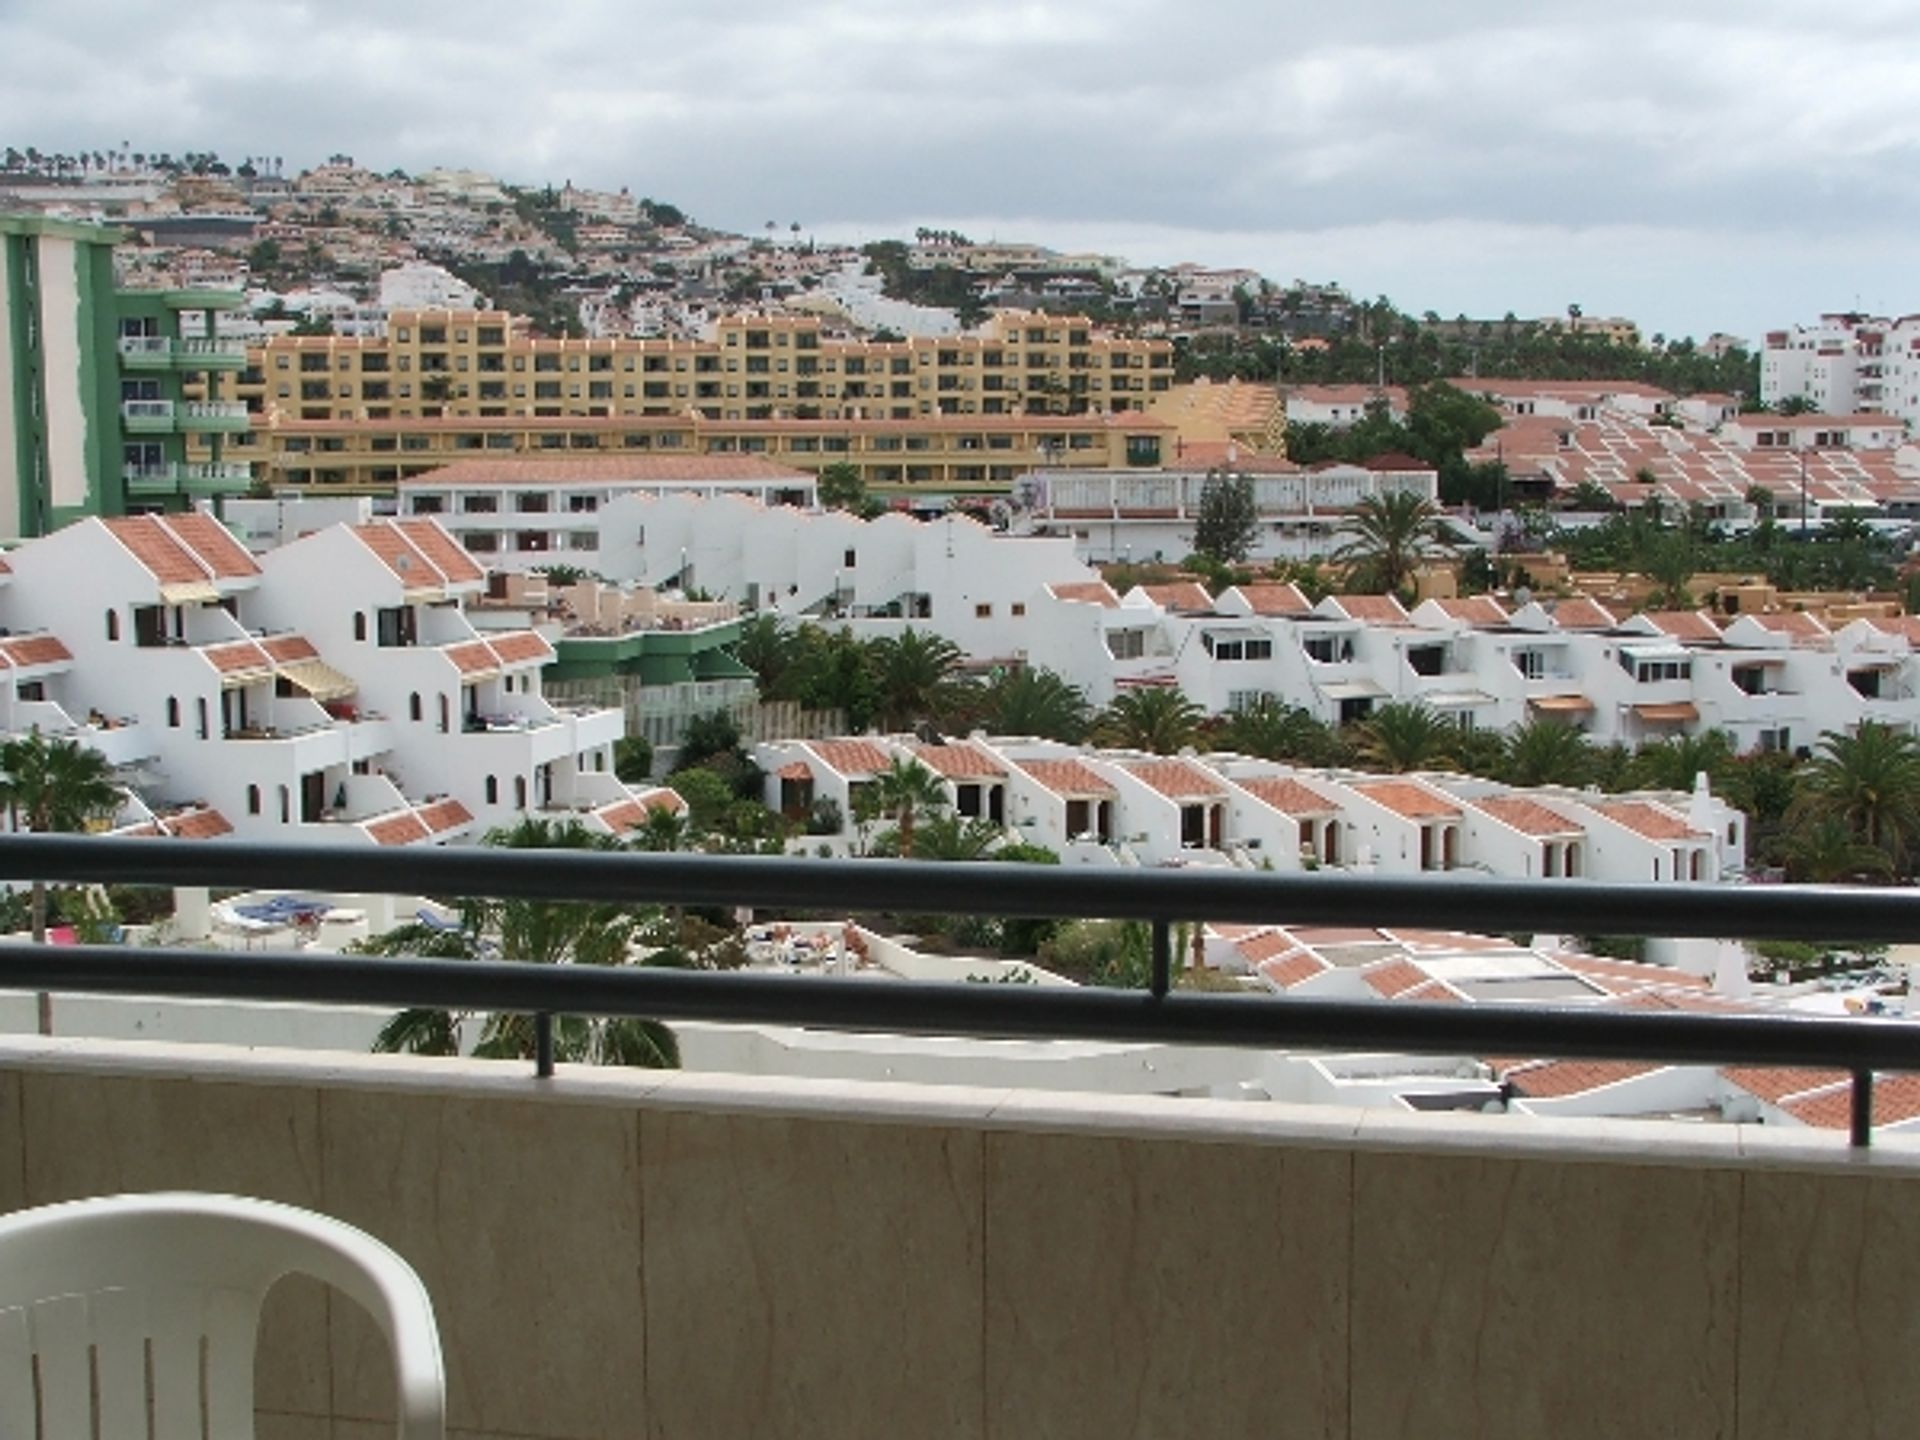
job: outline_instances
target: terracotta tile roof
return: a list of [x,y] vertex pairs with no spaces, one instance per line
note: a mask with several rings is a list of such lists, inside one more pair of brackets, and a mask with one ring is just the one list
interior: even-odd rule
[[1245,598],[1252,613],[1264,616],[1289,616],[1306,614],[1312,606],[1294,584],[1275,582],[1258,582],[1237,587],[1238,593]]
[[1580,824],[1536,801],[1517,795],[1488,797],[1475,802],[1476,808],[1522,833],[1535,836],[1553,836],[1584,833]]
[[1376,929],[1357,927],[1307,926],[1293,927],[1293,932],[1302,943],[1318,947],[1336,945],[1385,942],[1391,938],[1384,932]]
[[437,570],[415,546],[389,521],[378,520],[352,527],[352,533],[397,576],[410,586],[438,585],[440,577]]
[[1165,796],[1176,799],[1220,796],[1226,793],[1225,784],[1216,776],[1190,763],[1175,758],[1126,763],[1122,768]]
[[484,581],[484,571],[460,545],[456,544],[438,523],[430,518],[418,517],[392,521],[411,544],[425,556],[452,584],[477,583]]
[[652,455],[638,454],[556,459],[514,458],[461,460],[432,471],[400,479],[401,489],[510,485],[636,485],[681,482],[773,482],[795,485],[811,483],[812,477],[807,472],[781,465],[757,455]]
[[1280,988],[1291,988],[1328,971],[1331,967],[1319,957],[1306,950],[1295,950],[1265,961],[1257,967],[1261,975]]
[[1709,979],[1663,966],[1601,957],[1565,953],[1554,956],[1557,962],[1615,995],[1625,995],[1650,987],[1706,990],[1711,985]]
[[419,808],[416,812],[420,820],[431,833],[438,834],[472,823],[474,816],[459,800],[449,798],[434,802]]
[[1015,760],[1016,766],[1045,788],[1060,796],[1076,798],[1112,796],[1115,792],[1111,784],[1077,760]]
[[[1876,1075],[1873,1091],[1873,1117],[1876,1125],[1896,1124],[1920,1116],[1920,1074]],[[1789,1101],[1781,1107],[1804,1124],[1821,1128],[1846,1129],[1850,1123],[1852,1087],[1848,1086]]]
[[1666,808],[1642,801],[1625,801],[1599,804],[1592,807],[1599,813],[1650,840],[1663,841],[1681,841],[1701,838],[1681,816]]
[[1766,1103],[1777,1105],[1783,1100],[1836,1086],[1845,1086],[1850,1079],[1848,1072],[1839,1070],[1755,1066],[1755,1067],[1725,1067],[1720,1073],[1727,1082]]
[[1591,598],[1576,597],[1561,601],[1552,608],[1551,617],[1559,628],[1568,630],[1611,629],[1619,623],[1618,618]]
[[1395,597],[1383,595],[1343,595],[1333,597],[1349,618],[1369,624],[1390,625],[1405,624],[1410,617]]
[[647,809],[636,800],[628,799],[612,802],[596,809],[593,813],[617,835],[645,824]]
[[862,777],[880,774],[889,768],[891,757],[879,746],[870,741],[853,739],[810,741],[806,747],[832,769],[843,776]]
[[24,668],[34,666],[69,663],[74,657],[61,640],[49,634],[41,634],[0,639],[0,656],[8,666]]
[[920,745],[912,747],[914,756],[937,774],[950,779],[977,779],[1002,777],[1006,772],[999,763],[970,744],[951,743],[944,745]]
[[1411,781],[1386,781],[1350,787],[1358,793],[1406,818],[1421,819],[1461,815],[1460,807],[1454,802]]
[[811,768],[803,761],[794,761],[781,766],[776,773],[778,779],[785,781],[805,781],[811,778]]
[[260,643],[262,648],[272,660],[283,663],[309,659],[317,659],[319,652],[304,636],[290,634],[265,638]]
[[1141,591],[1162,608],[1175,613],[1208,613],[1214,609],[1214,600],[1196,580],[1172,583],[1140,586]]
[[153,516],[106,517],[101,522],[114,536],[162,585],[184,584],[210,581],[209,569],[183,544]]
[[1646,1062],[1579,1060],[1553,1060],[1541,1062],[1527,1062],[1502,1074],[1501,1079],[1520,1095],[1539,1099],[1560,1098],[1583,1093],[1643,1076],[1668,1067]]
[[1466,1003],[1466,998],[1443,981],[1432,978],[1425,984],[1401,992],[1393,998],[1397,1001],[1423,1003]]
[[1236,781],[1240,788],[1274,809],[1290,816],[1317,815],[1338,812],[1337,802],[1290,777],[1255,777]]
[[661,786],[652,788],[640,795],[639,802],[644,810],[650,813],[657,810],[663,810],[675,814],[685,813],[688,809],[687,803],[679,793],[670,787]]
[[1492,596],[1482,596],[1436,599],[1434,603],[1450,618],[1481,626],[1496,626],[1505,624],[1511,616]]
[[487,643],[503,667],[529,662],[544,662],[554,654],[552,646],[536,632],[528,630],[488,636]]
[[251,555],[227,529],[211,516],[198,512],[188,512],[155,518],[217,578],[236,579],[257,576],[262,572]]
[[223,675],[255,670],[271,670],[272,662],[265,650],[251,640],[244,640],[202,647],[201,652]]
[[1395,958],[1368,968],[1362,974],[1363,981],[1377,993],[1388,999],[1427,983],[1430,978],[1425,971],[1403,958]]
[[365,831],[376,844],[385,846],[410,844],[430,838],[430,830],[416,812],[410,809],[366,823]]
[[1797,641],[1821,640],[1830,636],[1830,630],[1814,616],[1804,611],[1753,612],[1750,617],[1769,631],[1788,636]]
[[1248,964],[1256,966],[1265,961],[1290,952],[1298,948],[1298,942],[1287,930],[1270,928],[1256,931],[1236,941],[1234,948]]
[[1699,611],[1646,611],[1644,617],[1664,633],[1677,639],[1703,641],[1713,641],[1721,638],[1721,630],[1707,615]]
[[1049,592],[1058,600],[1096,604],[1106,608],[1120,608],[1120,598],[1104,581],[1086,582],[1057,583],[1048,586]]
[[442,653],[463,675],[488,673],[498,668],[498,663],[491,648],[484,640],[458,643],[443,647]]
[[155,817],[166,835],[182,839],[211,839],[233,833],[234,828],[218,810],[205,807],[181,811]]

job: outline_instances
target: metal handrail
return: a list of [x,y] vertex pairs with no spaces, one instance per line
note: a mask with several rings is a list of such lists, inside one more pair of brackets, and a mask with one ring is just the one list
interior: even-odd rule
[[865,987],[829,979],[706,972],[90,946],[0,949],[0,987],[90,992],[479,1009],[808,1025],[849,1030],[1444,1054],[1533,1055],[1845,1069],[1852,1077],[1852,1143],[1869,1143],[1874,1070],[1920,1071],[1920,1026],[1879,1019],[1646,1012],[1563,1007],[1382,1004],[1170,993],[1173,923],[1188,920],[1746,938],[1920,940],[1920,891],[1838,887],[1653,885],[1201,870],[1085,870],[1067,867],[472,848],[387,850],[0,835],[0,876],[72,882],[284,888],[290,877],[315,890],[761,907],[851,913],[891,910],[1012,916],[1148,920],[1155,942],[1149,990],[922,984]]

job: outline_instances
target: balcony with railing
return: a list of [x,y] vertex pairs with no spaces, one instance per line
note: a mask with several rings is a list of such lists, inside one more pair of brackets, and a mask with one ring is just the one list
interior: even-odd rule
[[[1910,1140],[1848,1146],[1846,1135],[1703,1120],[1547,1121],[1519,1115],[1107,1095],[23,1037],[0,1043],[0,1208],[81,1195],[186,1186],[270,1196],[340,1216],[391,1243],[424,1277],[439,1313],[455,1434],[658,1435],[1902,1435],[1919,1400],[1911,1299],[1920,1282],[1920,1151]],[[133,949],[0,947],[0,984],[312,1004],[644,1015],[796,1027],[796,1053],[831,1031],[976,1038],[938,1043],[1043,1057],[1048,1042],[1836,1066],[1855,1075],[1855,1139],[1865,1139],[1873,1072],[1920,1068],[1920,1031],[1899,1022],[1566,1009],[1365,1004],[1170,991],[1174,919],[1920,939],[1920,901],[1901,891],[1540,883],[409,849],[397,853],[0,837],[0,873],[70,880],[1143,918],[1154,926],[1150,987],[1141,993],[1040,985],[861,983],[826,977]],[[390,1384],[358,1316],[287,1285],[269,1300],[256,1395],[263,1434],[357,1433],[388,1410]]]
[[205,401],[182,402],[178,409],[178,424],[183,431],[198,432],[236,433],[246,430],[251,422],[245,402]]
[[143,498],[168,496],[234,494],[244,492],[251,484],[251,467],[244,463],[220,462],[168,462],[154,465],[130,465],[123,467],[123,478],[129,493]]

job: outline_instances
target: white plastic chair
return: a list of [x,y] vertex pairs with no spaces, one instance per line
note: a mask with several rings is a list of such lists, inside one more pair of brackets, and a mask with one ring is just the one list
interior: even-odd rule
[[255,1338],[262,1303],[272,1284],[291,1272],[311,1275],[342,1291],[369,1312],[387,1336],[397,1377],[400,1440],[441,1440],[444,1424],[444,1374],[430,1298],[414,1270],[383,1243],[340,1221],[282,1204],[221,1195],[161,1193],[74,1201],[0,1216],[0,1436],[10,1440],[201,1440],[251,1440]]

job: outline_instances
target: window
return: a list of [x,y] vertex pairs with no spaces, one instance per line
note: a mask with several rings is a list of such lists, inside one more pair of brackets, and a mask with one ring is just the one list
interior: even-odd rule
[[438,726],[440,733],[450,733],[450,704],[448,696],[443,692],[438,697]]
[[246,798],[247,814],[252,815],[259,815],[261,811],[261,792],[258,784],[248,784],[246,792]]
[[521,492],[516,497],[515,508],[518,513],[543,513],[548,510],[550,498],[548,494],[540,492]]
[[522,810],[527,809],[527,782],[524,776],[516,776],[514,780],[514,800],[515,808]]
[[469,494],[461,497],[461,512],[466,513],[495,513],[497,509],[497,497],[490,494]]
[[353,636],[356,642],[365,642],[367,635],[367,618],[365,612],[355,612],[353,619]]
[[409,720],[418,723],[422,718],[423,713],[421,695],[417,692],[411,692],[409,699]]
[[855,549],[850,548],[844,551],[843,558],[843,568],[855,568],[857,560],[857,553]]
[[498,801],[498,782],[496,776],[489,775],[485,778],[484,789],[485,803],[489,805],[496,805]]
[[1023,618],[1026,613],[1026,604],[1023,602],[1013,602],[1010,608],[1011,614],[1013,618]]
[[991,603],[977,603],[974,608],[975,617],[979,619],[988,619],[992,618],[993,609]]
[[167,728],[180,728],[180,711],[179,700],[175,697],[169,696],[166,704]]
[[290,823],[291,816],[290,793],[289,787],[283,784],[277,787],[277,793],[280,824]]
[[471,553],[493,553],[499,550],[499,536],[493,532],[478,531],[465,533],[461,540],[465,549]]
[[120,637],[119,617],[116,610],[110,609],[105,612],[105,623],[106,637],[109,642],[117,642]]
[[377,631],[377,644],[384,648],[413,646],[416,642],[415,616],[412,607],[404,606],[384,607],[376,611]]
[[208,738],[210,733],[208,701],[204,697],[199,697],[196,701],[196,730],[198,738],[204,740]]

